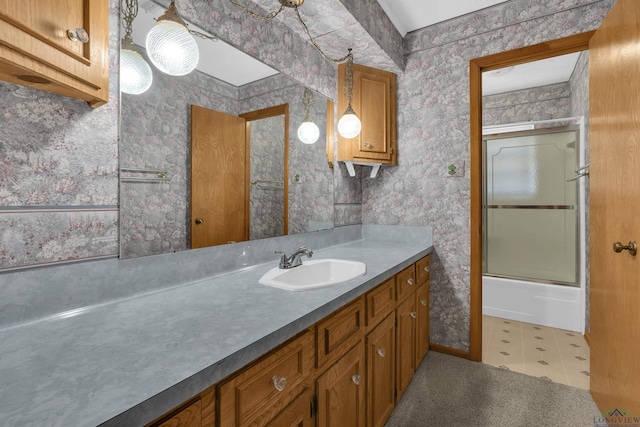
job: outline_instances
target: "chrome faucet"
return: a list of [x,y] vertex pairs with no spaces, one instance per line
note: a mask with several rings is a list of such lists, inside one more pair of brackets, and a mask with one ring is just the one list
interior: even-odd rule
[[311,258],[314,252],[304,246],[295,251],[289,258],[284,252],[278,251],[274,252],[282,255],[279,265],[279,269],[288,269],[296,267],[302,265],[302,256],[305,255],[309,258]]

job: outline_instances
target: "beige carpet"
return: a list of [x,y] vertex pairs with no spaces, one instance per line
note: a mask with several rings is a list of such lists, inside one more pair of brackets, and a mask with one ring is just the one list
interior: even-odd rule
[[519,373],[430,351],[416,372],[411,382],[385,426],[390,427],[456,426],[519,427],[565,426],[569,427],[594,426],[594,417],[601,416],[588,391],[544,380]]

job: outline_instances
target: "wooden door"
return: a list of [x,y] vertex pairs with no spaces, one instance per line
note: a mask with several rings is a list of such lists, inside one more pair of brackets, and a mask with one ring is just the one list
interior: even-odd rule
[[316,382],[317,390],[318,411],[317,415],[318,427],[364,427],[365,419],[365,380],[364,357],[362,343],[359,343],[327,370]]
[[367,377],[367,427],[382,427],[393,410],[395,402],[395,317],[392,312],[366,337]]
[[397,318],[396,343],[396,386],[397,390],[396,403],[408,385],[415,371],[415,341],[416,321],[415,292],[398,306],[396,314]]
[[192,105],[191,112],[191,248],[197,248],[248,240],[248,198],[247,165],[248,151],[245,138],[246,120],[242,118]]
[[591,272],[590,311],[591,365],[590,372],[591,392],[601,411],[623,410],[636,417],[640,416],[640,260],[627,250],[617,253],[613,251],[614,241],[626,245],[630,241],[640,242],[640,100],[640,2],[636,0],[619,0],[590,41],[590,154]]

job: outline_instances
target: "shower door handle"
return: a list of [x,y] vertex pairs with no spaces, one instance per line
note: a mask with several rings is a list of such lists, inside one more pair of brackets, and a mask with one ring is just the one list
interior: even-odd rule
[[632,256],[636,256],[637,252],[637,245],[635,241],[630,241],[628,245],[624,245],[620,242],[614,242],[613,244],[613,248],[614,252],[619,253],[620,253],[624,250],[628,250],[629,252]]

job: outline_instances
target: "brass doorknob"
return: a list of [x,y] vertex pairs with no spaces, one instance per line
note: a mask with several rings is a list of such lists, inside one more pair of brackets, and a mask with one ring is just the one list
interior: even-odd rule
[[622,243],[618,242],[614,242],[613,247],[614,252],[619,253],[620,253],[624,250],[628,250],[629,252],[632,256],[636,256],[637,252],[637,245],[635,241],[630,241],[628,245],[623,245]]
[[195,219],[195,224],[199,224],[198,225],[203,223],[204,222],[202,218],[198,217],[196,218]]

